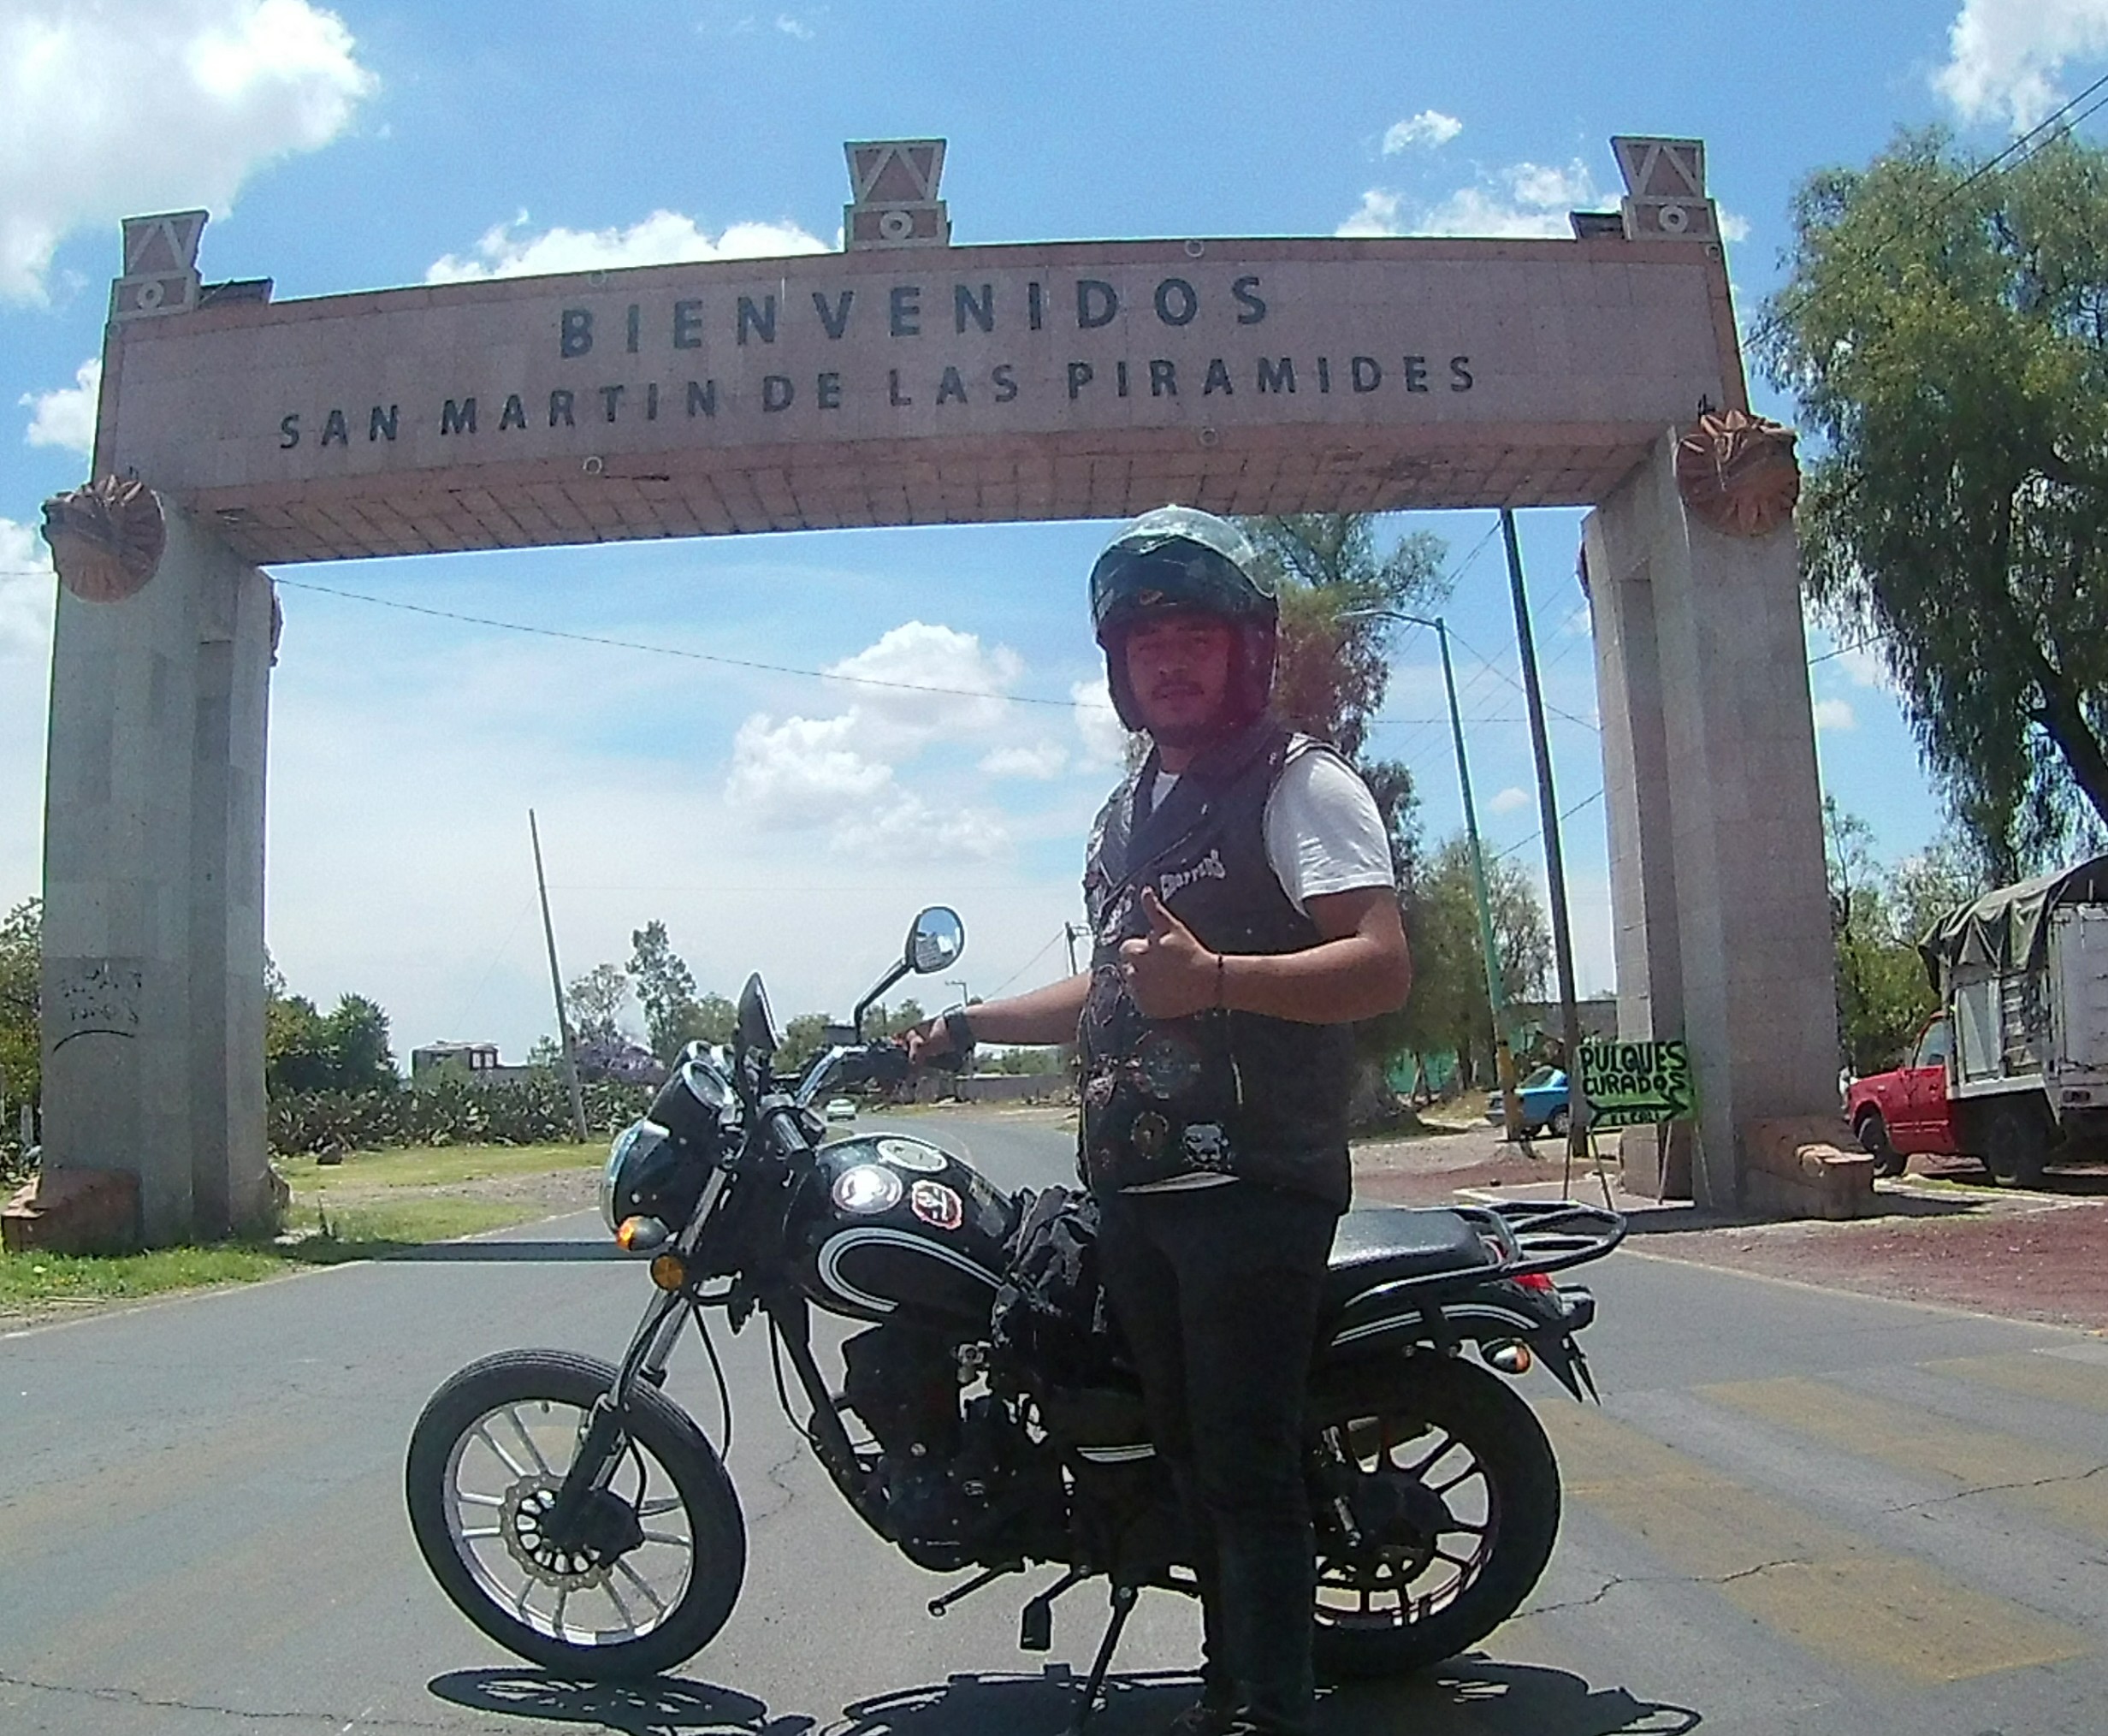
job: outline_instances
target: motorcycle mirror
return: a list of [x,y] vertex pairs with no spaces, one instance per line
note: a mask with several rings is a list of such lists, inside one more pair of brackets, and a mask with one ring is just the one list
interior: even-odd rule
[[737,1010],[737,1036],[743,1052],[772,1057],[779,1046],[761,978],[757,974],[750,975],[741,992]]
[[909,933],[903,957],[909,969],[919,974],[930,974],[949,967],[962,955],[967,939],[962,921],[954,910],[944,906],[927,907],[916,916]]

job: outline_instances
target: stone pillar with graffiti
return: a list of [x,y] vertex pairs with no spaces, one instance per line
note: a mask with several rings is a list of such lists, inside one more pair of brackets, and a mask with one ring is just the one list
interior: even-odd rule
[[[1696,404],[1690,424],[1669,430],[1586,522],[1584,561],[1596,631],[1602,710],[1621,1040],[1686,1040],[1696,1088],[1696,1115],[1685,1129],[1635,1127],[1619,1135],[1625,1175],[1647,1192],[1690,1192],[1702,1206],[1791,1206],[1763,1175],[1766,1123],[1837,1113],[1835,997],[1817,775],[1792,518],[1799,483],[1791,431],[1750,413],[1738,378],[1726,405]],[[1695,140],[1614,139],[1627,190],[1622,216],[1630,238],[1681,239],[1720,274],[1722,316],[1728,317],[1716,213],[1705,193],[1703,146]]]
[[[1835,998],[1817,775],[1791,513],[1797,483],[1790,431],[1738,410],[1703,414],[1690,430],[1672,430],[1587,521],[1585,558],[1601,667],[1621,1039],[1687,1039],[1697,1093],[1690,1189],[1702,1206],[1789,1206],[1760,1175],[1762,1123],[1837,1115]],[[1637,1127],[1620,1135],[1626,1170],[1673,1191],[1678,1135]]]
[[[271,1222],[279,1205],[266,1151],[263,1073],[264,773],[267,699],[277,618],[269,580],[137,479],[118,479],[119,456],[98,451],[99,482],[47,504],[45,533],[61,581],[55,624],[47,773],[43,926],[43,1153],[38,1180],[7,1208],[9,1244],[61,1248],[208,1240]],[[123,323],[193,305],[195,231],[175,235],[163,218],[157,233],[127,236],[127,275],[115,286],[110,360],[117,360]]]

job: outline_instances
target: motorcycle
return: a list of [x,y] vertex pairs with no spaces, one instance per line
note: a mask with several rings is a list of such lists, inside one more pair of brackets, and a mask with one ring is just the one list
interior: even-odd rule
[[[780,1403],[856,1514],[922,1568],[973,1576],[928,1602],[929,1615],[1036,1564],[1061,1570],[1021,1610],[1020,1646],[1048,1650],[1056,1600],[1092,1578],[1110,1581],[1111,1612],[1081,1699],[1088,1716],[1140,1588],[1198,1593],[1184,1521],[1091,1275],[1088,1201],[1063,1190],[1004,1194],[962,1159],[921,1138],[891,1132],[831,1140],[813,1106],[832,1090],[908,1077],[904,1051],[863,1034],[870,1007],[903,976],[950,969],[966,940],[956,914],[936,906],[916,917],[901,956],[796,1081],[775,1076],[776,1031],[759,976],[744,985],[730,1054],[690,1046],[645,1117],[615,1138],[601,1184],[602,1214],[619,1246],[648,1259],[655,1293],[619,1364],[557,1349],[509,1350],[465,1366],[435,1392],[413,1429],[406,1469],[408,1514],[423,1556],[447,1597],[483,1632],[518,1655],[571,1680],[630,1680],[670,1671],[708,1644],[731,1615],[743,1580],[747,1538],[737,1496],[710,1438],[663,1389],[670,1355],[691,1320],[711,1360],[728,1430],[731,1407],[711,1321],[767,1328]],[[1595,1391],[1576,1336],[1594,1318],[1591,1294],[1551,1275],[1608,1253],[1625,1233],[1620,1216],[1574,1203],[1508,1203],[1489,1208],[1356,1208],[1341,1220],[1307,1400],[1307,1471],[1316,1542],[1313,1645],[1323,1677],[1392,1676],[1455,1656],[1482,1639],[1519,1607],[1548,1562],[1560,1514],[1559,1472],[1542,1425],[1506,1382],[1540,1360],[1577,1399]],[[812,1337],[814,1311],[862,1324],[842,1346],[839,1388],[823,1373]],[[785,1362],[803,1401],[802,1417],[785,1390]]]

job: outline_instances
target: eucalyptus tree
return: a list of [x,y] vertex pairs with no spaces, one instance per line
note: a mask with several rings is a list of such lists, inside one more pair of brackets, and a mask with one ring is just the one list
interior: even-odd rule
[[2108,820],[2108,152],[2065,138],[2004,165],[1970,157],[1939,131],[1905,135],[1865,169],[1828,169],[1809,178],[1797,195],[1789,279],[1767,306],[1757,341],[1773,382],[1793,394],[1813,442],[1799,513],[1807,594],[1841,636],[1867,642],[1886,664],[1947,803],[2001,879],[2045,864]]

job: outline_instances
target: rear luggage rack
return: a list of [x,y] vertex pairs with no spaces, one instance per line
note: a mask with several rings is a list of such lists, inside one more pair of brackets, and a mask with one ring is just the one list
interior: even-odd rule
[[1570,1200],[1550,1201],[1505,1201],[1492,1206],[1448,1207],[1473,1225],[1501,1254],[1495,1269],[1478,1276],[1509,1278],[1559,1271],[1605,1256],[1623,1241],[1630,1224],[1622,1213]]

